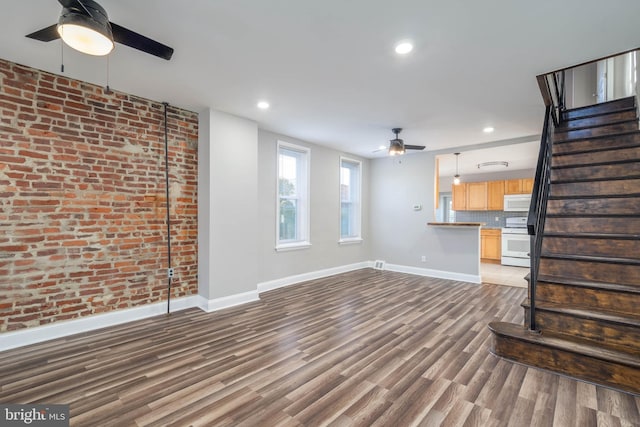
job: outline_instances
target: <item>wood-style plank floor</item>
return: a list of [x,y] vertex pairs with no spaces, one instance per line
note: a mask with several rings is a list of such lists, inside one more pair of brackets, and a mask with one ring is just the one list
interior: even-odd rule
[[0,353],[0,403],[70,403],[72,426],[317,426],[629,426],[640,426],[640,397],[577,381],[499,359],[488,352],[489,321],[522,322],[525,289],[492,285],[479,285],[366,269],[262,293],[260,301],[209,314],[194,309]]

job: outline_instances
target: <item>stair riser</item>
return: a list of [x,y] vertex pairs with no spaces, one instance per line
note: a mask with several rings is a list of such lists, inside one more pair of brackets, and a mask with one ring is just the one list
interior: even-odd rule
[[600,218],[584,217],[571,217],[567,218],[557,217],[547,217],[545,225],[545,232],[550,233],[555,232],[578,233],[607,233],[630,234],[640,234],[640,218],[610,218],[604,217]]
[[635,132],[630,134],[625,134],[608,137],[598,138],[592,139],[576,140],[568,142],[562,142],[554,143],[553,148],[553,154],[563,154],[584,151],[601,150],[605,149],[625,147],[637,145],[640,145],[640,132]]
[[640,213],[640,198],[636,197],[629,197],[625,198],[612,198],[590,199],[571,199],[549,200],[547,207],[547,214],[558,215],[558,214],[573,215],[636,215]]
[[629,285],[640,287],[640,266],[636,265],[609,263],[575,260],[548,258],[542,257],[540,261],[540,274],[558,277],[563,277]]
[[604,151],[593,152],[571,155],[553,156],[552,161],[552,167],[563,167],[583,165],[587,165],[600,164],[604,163],[636,161],[640,160],[640,147],[630,147],[632,148],[627,148]]
[[608,135],[614,135],[620,133],[638,130],[638,122],[635,120],[626,122],[578,130],[568,131],[566,132],[556,131],[554,135],[554,141],[565,141],[586,138],[596,137]]
[[[631,353],[631,354],[640,352],[640,329],[629,325],[620,324],[598,320],[575,317],[567,314],[540,309],[536,311],[536,323],[537,329],[547,332],[553,332],[561,335],[570,336],[575,336],[590,340],[597,344],[606,343],[608,348],[615,348],[620,351]],[[529,314],[530,310],[527,306],[525,309],[525,327],[529,329]]]
[[552,348],[538,344],[534,344],[509,337],[492,334],[492,342],[491,349],[494,354],[525,364],[556,372],[587,381],[602,384],[634,393],[640,393],[640,370],[625,365],[576,354],[568,351]]
[[640,179],[627,179],[629,180],[600,181],[584,182],[566,183],[552,184],[550,196],[555,197],[580,196],[598,196],[627,195],[640,194]]
[[552,182],[556,181],[577,180],[602,179],[610,179],[632,177],[640,177],[640,161],[639,162],[615,164],[595,166],[587,166],[571,168],[552,169],[551,174]]
[[562,131],[594,126],[598,126],[615,123],[620,121],[636,119],[636,112],[633,108],[629,110],[585,118],[570,120],[565,122],[559,127],[555,129],[558,131]]
[[635,106],[635,97],[628,97],[626,98],[604,103],[596,104],[591,106],[575,109],[564,112],[562,116],[564,120],[610,113],[618,110],[630,108]]
[[640,240],[604,239],[584,238],[544,236],[542,250],[543,254],[555,254],[578,255],[596,256],[637,259],[640,260]]
[[640,313],[637,308],[640,307],[640,294],[610,291],[605,289],[587,288],[550,283],[551,282],[538,282],[536,289],[536,299],[540,302],[546,302],[579,306],[585,309],[612,311],[640,320]]

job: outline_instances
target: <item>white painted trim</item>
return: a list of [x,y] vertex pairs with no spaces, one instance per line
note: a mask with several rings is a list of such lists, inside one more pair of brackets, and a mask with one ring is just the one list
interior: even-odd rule
[[310,242],[306,241],[291,243],[284,244],[280,244],[274,248],[278,252],[291,251],[296,250],[307,249],[311,247],[312,246]]
[[460,273],[445,271],[422,268],[407,266],[386,263],[385,270],[411,274],[422,276],[468,282],[476,284],[481,284],[481,276],[477,275]]
[[[71,335],[108,327],[159,315],[166,313],[167,302],[165,301],[132,308],[113,311],[89,316],[15,331],[0,333],[0,351],[7,350]],[[198,296],[197,295],[171,300],[170,307],[171,312],[183,310],[188,308],[197,307]]]
[[209,313],[214,311],[239,305],[250,302],[257,301],[260,299],[257,291],[250,291],[242,293],[209,300],[199,295],[197,298],[197,306],[202,310]]
[[359,237],[355,238],[348,238],[340,239],[338,242],[339,245],[346,245],[359,244],[363,243],[363,239]]
[[333,275],[371,267],[373,263],[369,261],[362,262],[341,266],[295,275],[260,283],[256,286],[259,293],[279,288],[310,280],[322,278]]

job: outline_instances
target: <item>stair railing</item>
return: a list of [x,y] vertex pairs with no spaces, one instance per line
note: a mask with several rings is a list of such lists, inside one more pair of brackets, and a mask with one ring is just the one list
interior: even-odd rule
[[553,106],[548,105],[545,112],[545,120],[536,170],[531,202],[527,222],[527,229],[530,236],[530,264],[529,299],[530,305],[528,322],[530,331],[537,331],[536,318],[536,288],[540,263],[540,257],[542,245],[542,239],[546,217],[547,200],[549,195],[552,147],[556,116]]
[[562,119],[562,113],[565,108],[565,70],[561,70],[536,77],[538,82],[546,108],[542,135],[530,207],[527,222],[527,229],[530,236],[530,259],[529,301],[530,305],[528,322],[530,331],[537,331],[536,318],[536,289],[540,263],[540,259],[548,199],[550,190],[552,147],[555,128],[559,125]]

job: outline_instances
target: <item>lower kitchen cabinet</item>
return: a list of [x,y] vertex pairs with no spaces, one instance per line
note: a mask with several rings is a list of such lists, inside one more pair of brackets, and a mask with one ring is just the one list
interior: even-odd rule
[[501,229],[489,229],[481,228],[481,259],[485,260],[500,261],[501,259]]

